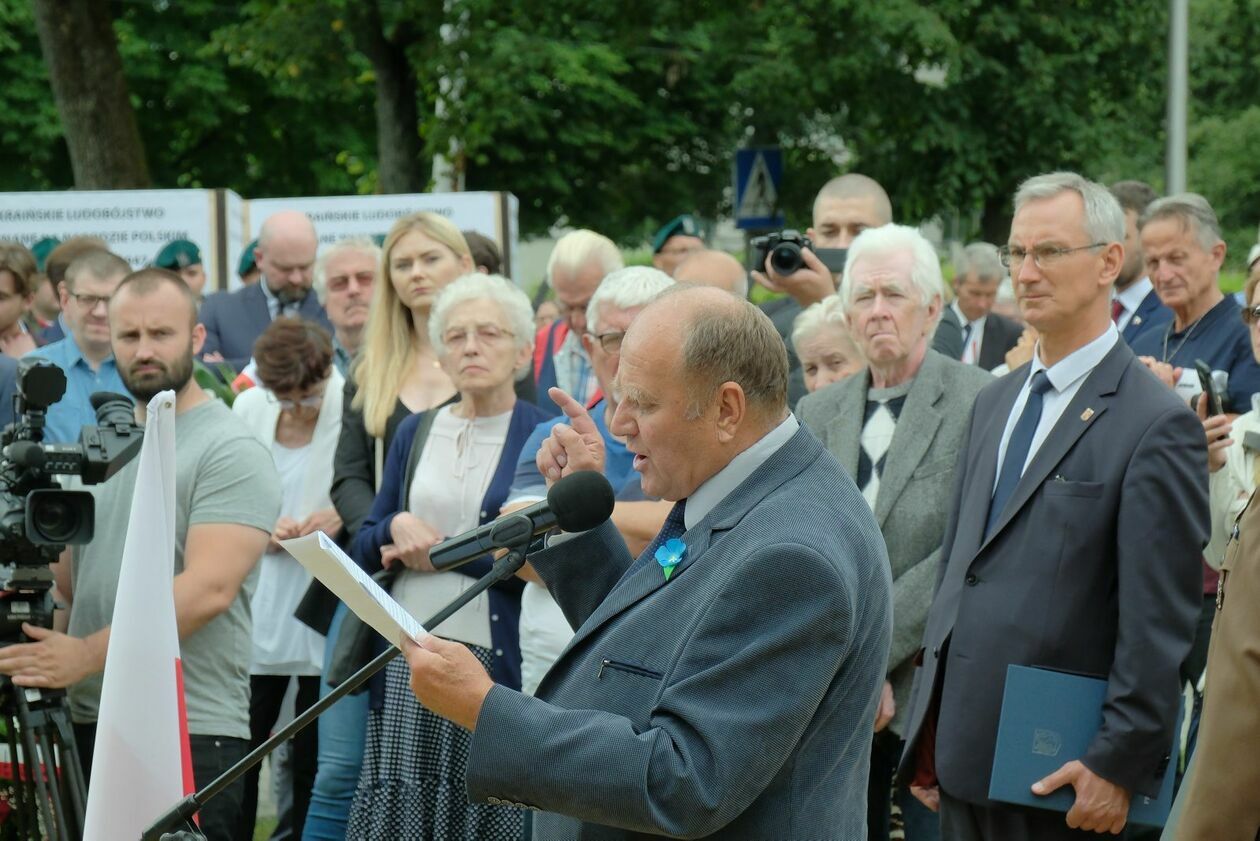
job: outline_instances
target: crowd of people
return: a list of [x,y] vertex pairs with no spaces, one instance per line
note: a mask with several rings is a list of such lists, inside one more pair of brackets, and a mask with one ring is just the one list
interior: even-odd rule
[[[1129,807],[1174,774],[1178,793],[1165,838],[1258,839],[1260,770],[1235,748],[1260,739],[1253,641],[1260,410],[1260,244],[1251,251],[1243,292],[1221,291],[1226,246],[1210,202],[1195,193],[1161,197],[1140,181],[1103,186],[1071,172],[1033,176],[1018,189],[1008,241],[957,247],[948,284],[939,252],[916,228],[897,223],[885,189],[855,172],[821,186],[806,233],[815,249],[844,249],[844,271],[834,272],[809,248],[790,275],[708,248],[703,227],[688,213],[669,221],[652,240],[652,266],[628,266],[617,244],[593,230],[574,230],[556,241],[535,301],[502,276],[495,242],[427,211],[398,218],[383,239],[347,238],[320,251],[312,220],[295,210],[270,216],[237,265],[241,289],[209,294],[197,246],[173,241],[139,271],[90,237],[0,247],[0,423],[12,423],[19,359],[42,360],[65,371],[66,393],[43,417],[43,441],[70,444],[95,420],[92,393],[129,394],[138,410],[163,389],[176,392],[177,522],[174,592],[195,783],[202,787],[387,646],[279,545],[322,530],[421,621],[491,570],[490,556],[438,572],[428,554],[440,541],[542,501],[553,483],[582,469],[602,472],[616,497],[609,522],[584,534],[548,536],[516,577],[496,583],[285,746],[272,763],[281,822],[272,838],[502,840],[664,837],[902,841],[1066,839],[1102,832],[1157,839],[1161,830],[1129,823]],[[0,649],[0,670],[20,686],[65,687],[87,774],[136,464],[96,486],[96,535],[53,565],[60,605],[54,628],[23,626],[30,641]],[[1009,666],[1032,666],[1100,677],[1108,684],[1099,728],[1086,750],[1031,787],[1038,797],[1069,786],[1076,800],[1067,813],[992,800],[990,786]],[[209,839],[252,839],[260,797],[256,769],[203,807],[198,828]],[[748,303],[750,281],[780,295],[759,308]]]

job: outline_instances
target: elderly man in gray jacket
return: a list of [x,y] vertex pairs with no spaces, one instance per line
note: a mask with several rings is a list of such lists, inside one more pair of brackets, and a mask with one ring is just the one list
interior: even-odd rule
[[[852,244],[840,292],[853,337],[868,360],[869,369],[801,399],[798,415],[853,477],[875,515],[887,546],[894,585],[894,630],[887,677],[877,718],[870,779],[869,836],[873,841],[889,838],[890,788],[901,746],[902,711],[908,704],[914,668],[913,656],[919,648],[936,578],[957,457],[975,396],[992,378],[988,373],[940,354],[929,347],[942,308],[944,287],[938,259],[931,245],[912,227],[888,225],[864,231]],[[894,796],[906,820],[906,841],[933,841],[940,836],[936,818],[903,789]]]

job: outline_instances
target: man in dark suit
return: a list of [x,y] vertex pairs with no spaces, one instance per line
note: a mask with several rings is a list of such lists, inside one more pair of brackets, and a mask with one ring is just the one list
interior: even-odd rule
[[1124,340],[1132,347],[1136,339],[1149,331],[1163,329],[1173,318],[1172,310],[1162,304],[1147,274],[1138,221],[1149,205],[1158,197],[1154,189],[1141,180],[1119,181],[1110,187],[1110,191],[1120,204],[1125,216],[1125,261],[1115,283],[1112,305],[1112,317]]
[[956,299],[950,306],[962,329],[962,349],[958,358],[965,363],[990,371],[1004,363],[1006,354],[1018,341],[1024,329],[1019,324],[992,311],[1000,283],[1007,273],[999,260],[996,246],[978,241],[967,246],[956,257],[954,287]]
[[[610,430],[626,440],[645,492],[676,503],[654,543],[634,560],[610,522],[530,557],[577,633],[531,697],[494,684],[465,647],[432,637],[407,648],[413,689],[426,707],[474,731],[466,769],[471,800],[539,808],[532,837],[549,841],[622,841],[659,837],[841,841],[865,837],[866,780],[870,741],[891,635],[890,575],[882,540],[869,507],[836,461],[788,411],[786,350],[768,319],[753,306],[713,287],[666,292],[635,317],[622,346],[616,383],[621,396]],[[599,433],[556,425],[537,462],[548,477],[598,463]]]
[[[804,397],[796,413],[850,473],[873,510],[887,546],[893,578],[894,630],[884,694],[876,724],[870,785],[870,839],[889,838],[890,783],[901,752],[901,736],[915,667],[912,660],[920,645],[940,558],[956,463],[975,397],[994,378],[975,367],[944,356],[929,348],[935,317],[941,310],[944,284],[933,246],[909,226],[889,225],[863,232],[852,244],[840,293],[850,330],[870,368]],[[894,794],[902,810],[906,841],[933,841],[939,837],[937,822],[901,785]]]
[[206,299],[199,312],[199,321],[206,327],[206,338],[201,357],[205,362],[226,362],[239,372],[247,365],[252,356],[254,342],[274,319],[282,315],[299,317],[319,323],[331,332],[333,328],[312,287],[318,241],[313,224],[305,214],[295,211],[282,211],[268,218],[261,227],[255,257],[262,274],[261,281],[234,292],[220,292]]
[[[1022,313],[1041,335],[1032,362],[983,390],[976,401],[959,465],[935,599],[929,612],[906,732],[907,745],[899,773],[925,802],[939,802],[943,837],[955,841],[1086,838],[1088,832],[1120,832],[1133,795],[1155,795],[1168,764],[1180,694],[1179,668],[1193,639],[1201,583],[1198,560],[1209,533],[1206,442],[1194,412],[1158,381],[1122,342],[1109,316],[1111,287],[1123,263],[1124,218],[1118,204],[1106,189],[1071,172],[1029,178],[1019,189],[1005,260],[1011,269]],[[1036,795],[1072,785],[1076,802],[1067,814],[1008,805],[987,799],[1006,673],[1012,663],[1105,676],[1108,686],[1101,727],[1087,751],[1032,787]]]

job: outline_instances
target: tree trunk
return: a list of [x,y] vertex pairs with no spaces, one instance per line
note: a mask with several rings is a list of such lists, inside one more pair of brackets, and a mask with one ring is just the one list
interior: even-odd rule
[[128,90],[110,16],[104,0],[34,0],[33,5],[37,30],[68,147],[76,187],[82,189],[112,189],[143,188],[151,186],[146,159]]
[[400,38],[397,44],[386,37],[377,0],[362,3],[362,14],[353,32],[359,47],[372,63],[375,75],[376,95],[375,111],[377,134],[379,190],[383,193],[407,193],[422,192],[428,187],[428,178],[420,164],[422,148],[418,131],[418,85],[406,53],[406,38]]
[[984,241],[999,246],[1005,245],[1009,238],[1011,219],[1011,194],[991,197],[987,200],[984,207],[981,220],[981,237]]

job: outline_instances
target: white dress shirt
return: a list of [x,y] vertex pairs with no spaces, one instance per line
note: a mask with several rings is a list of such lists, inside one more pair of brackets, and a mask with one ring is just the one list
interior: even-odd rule
[[1122,332],[1128,325],[1139,307],[1153,287],[1149,277],[1144,277],[1134,282],[1127,288],[1114,294],[1113,298],[1121,303],[1123,310],[1116,323],[1117,329]]
[[[954,301],[951,306],[964,332],[966,339],[960,361],[967,364],[978,365],[983,344],[984,330],[987,316],[982,316],[974,321],[969,322],[956,301]],[[969,327],[970,333],[966,335]]]
[[1009,415],[1000,443],[998,457],[998,468],[995,474],[994,489],[1001,474],[1007,447],[1014,428],[1027,402],[1032,378],[1037,371],[1045,371],[1052,387],[1044,393],[1042,413],[1022,469],[1021,476],[1072,400],[1087,377],[1120,340],[1115,324],[1109,323],[1103,334],[1047,369],[1040,359],[1040,341],[1035,349],[1029,374],[1018,395]]

